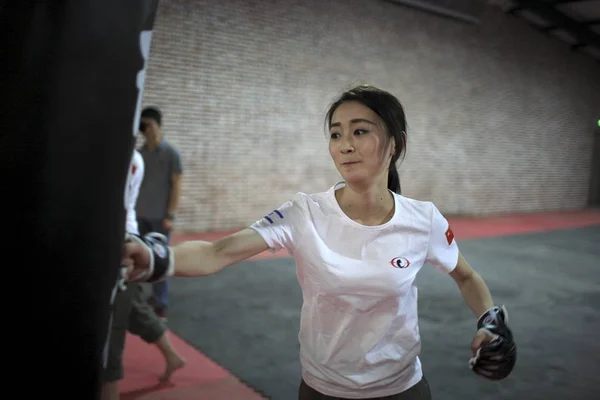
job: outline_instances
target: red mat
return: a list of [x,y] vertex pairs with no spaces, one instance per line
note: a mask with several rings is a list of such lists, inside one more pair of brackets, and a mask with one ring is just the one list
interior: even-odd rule
[[[560,229],[576,228],[600,224],[600,210],[584,210],[536,214],[514,214],[498,216],[466,218],[448,218],[457,239],[473,239],[518,234],[552,231]],[[178,233],[173,236],[173,244],[186,240],[197,240],[214,241],[237,231],[227,232],[189,233]],[[263,252],[252,259],[276,258],[289,256],[283,251],[277,253]]]
[[552,231],[560,229],[578,228],[600,224],[600,210],[587,210],[583,211],[558,212],[541,214],[519,214],[480,218],[448,218],[457,239],[475,239],[479,238]]
[[220,400],[260,400],[264,399],[246,386],[233,376],[175,335],[168,332],[174,346],[186,360],[186,366],[173,374],[170,383],[161,383],[158,379],[164,368],[164,361],[156,346],[148,345],[136,336],[128,335],[124,355],[124,362],[125,378],[120,384],[121,400],[202,400],[207,399]]
[[[156,347],[148,345],[135,336],[128,335],[124,356],[125,379],[120,383],[121,400],[257,400],[265,398],[254,392],[226,371],[172,333],[170,335],[174,345],[187,361],[187,365],[173,374],[170,384],[159,384],[158,378],[161,374],[164,367],[164,362]],[[591,210],[540,214],[514,215],[480,218],[448,218],[457,239],[471,239],[516,234],[542,232],[568,228],[575,228],[600,224],[600,211]],[[173,239],[175,243],[184,240],[202,240],[213,241],[233,232],[222,233],[176,234]],[[281,251],[273,254],[266,251],[253,259],[285,257],[287,253]]]

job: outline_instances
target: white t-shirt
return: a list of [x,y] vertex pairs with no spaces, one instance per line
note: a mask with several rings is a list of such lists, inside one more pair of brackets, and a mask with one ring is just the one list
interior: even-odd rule
[[125,201],[126,215],[126,231],[129,233],[139,234],[136,212],[135,208],[141,185],[144,177],[145,166],[142,155],[136,150],[134,150],[131,161],[127,181],[124,200]]
[[459,250],[447,221],[433,203],[414,200],[394,193],[395,213],[389,222],[378,226],[364,226],[350,219],[341,209],[333,193],[345,184],[340,182],[325,192],[310,195],[299,193],[272,213],[251,225],[264,239],[273,252],[284,248],[295,258],[298,279],[303,293],[299,339],[303,378],[307,384],[325,395],[349,398],[365,398],[389,396],[409,389],[423,377],[419,356],[421,344],[418,325],[416,275],[427,261],[444,273],[450,273],[457,265]]

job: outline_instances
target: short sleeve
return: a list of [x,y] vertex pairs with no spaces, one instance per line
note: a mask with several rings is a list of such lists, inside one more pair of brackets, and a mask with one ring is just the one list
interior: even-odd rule
[[134,154],[132,166],[132,188],[133,192],[132,199],[133,204],[135,205],[145,173],[145,164],[143,158],[139,152],[135,151],[134,150]]
[[300,202],[296,200],[290,200],[282,205],[251,225],[250,228],[258,232],[265,241],[269,247],[271,252],[276,252],[282,249],[286,249],[291,254],[292,254],[299,239],[302,230],[301,226],[303,219],[303,209]]
[[142,156],[135,149],[134,151],[128,175],[128,180],[125,192],[126,224],[126,231],[132,233],[139,233],[135,210],[140,188],[143,181],[145,170],[145,165]]
[[435,205],[432,204],[432,210],[431,227],[427,255],[427,260],[439,270],[446,273],[452,272],[458,263],[459,249],[448,221],[440,212]]
[[171,170],[173,174],[182,174],[183,172],[183,168],[182,159],[179,150],[173,146],[172,150],[171,161]]

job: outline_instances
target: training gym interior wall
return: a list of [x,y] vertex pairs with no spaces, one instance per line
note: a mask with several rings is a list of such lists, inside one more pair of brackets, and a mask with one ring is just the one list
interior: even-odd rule
[[600,105],[600,67],[591,57],[570,50],[566,44],[542,34],[485,1],[471,1],[470,12],[481,19],[480,25],[469,25],[402,7],[385,1],[361,0],[248,1],[244,0],[161,0],[152,42],[144,104],[160,106],[164,112],[165,137],[181,149],[185,171],[177,230],[198,232],[237,229],[255,221],[300,191],[307,193],[326,190],[340,178],[329,157],[324,126],[325,107],[344,89],[355,83],[371,83],[393,92],[404,103],[408,120],[409,149],[400,171],[404,195],[434,202],[446,215],[472,215],[576,209],[587,206],[593,128]]

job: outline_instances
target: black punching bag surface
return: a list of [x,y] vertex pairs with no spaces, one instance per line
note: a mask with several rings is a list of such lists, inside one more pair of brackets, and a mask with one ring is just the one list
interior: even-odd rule
[[0,0],[0,195],[2,207],[3,293],[5,366],[11,375],[19,378],[18,397],[44,398],[52,396],[85,400],[99,398],[103,356],[109,321],[111,293],[118,273],[125,227],[124,191],[136,134],[150,41],[158,0]]

